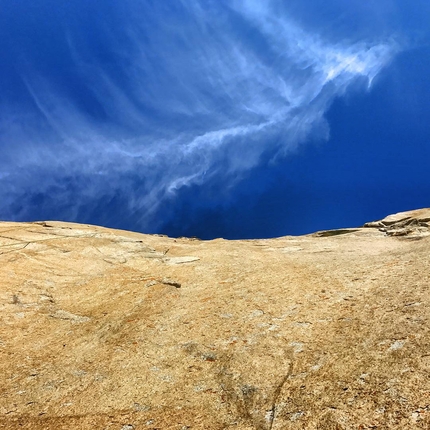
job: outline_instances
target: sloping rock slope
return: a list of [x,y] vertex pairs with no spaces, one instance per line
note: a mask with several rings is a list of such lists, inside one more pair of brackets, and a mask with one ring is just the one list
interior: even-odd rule
[[307,236],[245,241],[178,239],[61,222],[0,223],[0,429],[259,429],[387,429],[430,428],[430,208],[391,216],[362,228],[320,232]]

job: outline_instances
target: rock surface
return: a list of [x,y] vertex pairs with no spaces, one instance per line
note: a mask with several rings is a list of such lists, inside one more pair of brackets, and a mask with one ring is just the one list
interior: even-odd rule
[[239,430],[322,429],[385,429],[430,428],[430,236],[430,209],[425,209],[391,216],[362,228],[320,232],[307,236],[245,241],[178,239],[61,222],[0,223],[0,429],[235,429]]

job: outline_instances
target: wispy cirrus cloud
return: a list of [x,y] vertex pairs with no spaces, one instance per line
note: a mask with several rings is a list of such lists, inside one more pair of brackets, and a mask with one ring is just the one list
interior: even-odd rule
[[[358,79],[365,79],[369,88],[375,77],[391,60],[401,47],[391,39],[347,41],[341,38],[334,42],[302,28],[286,13],[276,8],[277,2],[238,1],[213,3],[196,0],[179,2],[173,6],[164,2],[137,5],[126,2],[121,12],[99,19],[94,15],[97,38],[65,18],[59,27],[57,36],[64,42],[49,54],[56,55],[71,67],[66,78],[54,66],[42,68],[30,57],[15,64],[31,100],[14,119],[15,126],[10,126],[11,112],[7,103],[3,104],[0,171],[2,204],[0,217],[11,219],[56,218],[84,221],[92,220],[96,212],[110,207],[100,221],[115,225],[127,212],[131,224],[129,228],[151,231],[156,230],[160,204],[191,184],[202,184],[214,178],[226,187],[241,179],[242,175],[262,161],[261,157],[267,153],[283,156],[313,137],[328,138],[330,128],[323,117],[334,98],[340,96]],[[123,208],[119,214],[111,210],[117,199]]]

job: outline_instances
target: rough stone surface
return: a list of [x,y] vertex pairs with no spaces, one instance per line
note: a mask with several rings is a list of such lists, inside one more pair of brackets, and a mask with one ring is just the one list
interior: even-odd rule
[[243,241],[176,239],[60,222],[20,223],[0,222],[0,429],[235,429],[239,430],[324,429],[430,429],[430,264],[429,209],[393,215],[363,228],[327,231],[305,236]]

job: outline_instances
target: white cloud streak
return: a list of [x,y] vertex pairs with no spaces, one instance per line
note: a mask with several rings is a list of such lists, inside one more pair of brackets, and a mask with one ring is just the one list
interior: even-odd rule
[[[41,213],[48,217],[51,204],[58,206],[51,216],[83,221],[87,210],[103,197],[109,200],[120,193],[129,206],[123,210],[139,215],[137,228],[154,231],[160,203],[191,184],[202,184],[215,177],[222,183],[230,184],[259,163],[264,152],[287,154],[311,137],[328,138],[328,128],[323,116],[334,98],[344,93],[358,77],[366,78],[369,86],[375,77],[397,52],[398,47],[393,41],[377,42],[368,41],[327,43],[316,34],[306,32],[284,15],[276,13],[270,3],[247,0],[235,1],[228,7],[205,8],[202,1],[182,1],[181,17],[163,13],[162,6],[133,11],[142,19],[124,25],[121,35],[127,43],[116,41],[116,34],[108,35],[111,49],[121,68],[119,72],[108,68],[89,51],[79,49],[79,40],[71,29],[67,33],[70,54],[81,79],[106,113],[108,120],[98,121],[83,112],[44,76],[29,70],[21,71],[26,86],[42,116],[52,128],[52,135],[27,133],[28,143],[19,138],[19,150],[14,144],[14,133],[3,120],[2,127],[10,142],[2,145],[8,163],[0,161],[1,196],[5,203],[0,211],[1,218],[29,219],[35,216],[34,195],[49,195],[52,200]],[[29,125],[22,115],[21,126]]]

